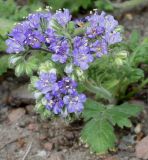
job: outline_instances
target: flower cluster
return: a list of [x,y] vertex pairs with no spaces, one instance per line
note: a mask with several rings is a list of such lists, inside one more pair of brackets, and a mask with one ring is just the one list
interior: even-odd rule
[[[108,49],[110,45],[115,44],[121,41],[122,39],[120,32],[117,30],[118,26],[118,22],[110,15],[106,15],[103,11],[100,16],[97,12],[85,18],[81,21],[73,21],[74,25],[73,30],[82,29],[83,33],[77,35],[73,35],[68,32],[68,24],[72,21],[72,17],[68,9],[62,9],[64,10],[59,10],[54,14],[48,11],[46,12],[39,12],[29,15],[27,19],[21,23],[16,26],[9,35],[11,37],[6,41],[7,47],[8,45],[7,52],[10,53],[16,53],[23,52],[29,49],[45,49],[49,51],[52,55],[51,57],[52,61],[59,63],[66,64],[70,62],[72,66],[80,67],[83,71],[84,70],[88,69],[90,63],[94,61],[96,57],[100,58],[103,55],[108,53]],[[66,34],[60,34],[54,29],[59,27],[60,25],[63,30],[62,33],[67,32]],[[83,23],[83,27],[77,25],[80,23]],[[54,25],[55,20],[59,26]]]
[[[64,77],[59,80],[55,72],[50,72],[40,71],[39,79],[35,85],[35,89],[43,96],[45,108],[53,113],[57,115],[61,115],[65,117],[70,113],[81,113],[84,107],[84,103],[86,99],[85,95],[78,93],[77,88],[77,83],[70,77],[77,75],[77,79],[81,79],[83,70],[87,70],[92,63],[103,55],[108,54],[110,46],[119,42],[122,40],[121,34],[118,28],[118,22],[110,15],[106,15],[103,11],[100,15],[96,12],[86,17],[82,20],[76,20],[72,21],[72,16],[67,8],[62,10],[58,10],[54,15],[49,11],[35,13],[28,16],[26,20],[15,26],[15,27],[9,35],[9,39],[6,40],[7,48],[7,53],[24,53],[30,50],[43,50],[50,54],[51,54],[51,61],[62,64],[64,66],[60,68],[65,70]],[[81,76],[78,75],[78,73],[81,74]]]
[[45,108],[46,106],[46,109],[52,112],[57,115],[61,115],[61,116],[65,117],[69,114],[67,113],[74,113],[78,114],[81,113],[84,107],[83,104],[86,100],[86,98],[84,94],[79,94],[76,89],[77,87],[77,83],[69,77],[64,77],[60,80],[57,79],[57,76],[55,72],[49,72],[47,73],[41,73],[38,80],[35,85],[36,89],[43,95],[46,101]]

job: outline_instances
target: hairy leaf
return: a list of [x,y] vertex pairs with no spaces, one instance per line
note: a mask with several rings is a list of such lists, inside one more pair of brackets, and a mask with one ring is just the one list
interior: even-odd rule
[[90,149],[94,152],[103,153],[105,153],[108,149],[113,147],[116,139],[115,134],[114,134],[112,125],[105,119],[101,118],[96,119],[94,118],[88,122],[85,126],[81,134],[83,140],[89,145],[90,145]]
[[117,125],[122,128],[125,127],[129,127],[133,126],[129,118],[132,116],[136,116],[141,110],[141,107],[132,104],[126,103],[125,103],[121,105],[104,105],[95,101],[88,99],[86,103],[85,108],[83,114],[84,119],[86,122],[86,124],[84,128],[81,133],[82,140],[89,145],[92,151],[94,152],[103,153],[110,149],[114,147],[115,141],[116,140],[115,135],[113,129],[113,125]]
[[4,55],[0,57],[0,75],[1,75],[6,72],[9,67],[8,60],[9,62],[9,55]]

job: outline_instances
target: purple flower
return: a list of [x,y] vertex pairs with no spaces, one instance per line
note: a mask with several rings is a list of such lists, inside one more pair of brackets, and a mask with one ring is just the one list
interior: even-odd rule
[[37,13],[30,14],[27,19],[30,23],[30,26],[33,28],[37,28],[41,27],[41,21],[46,21],[46,22],[50,21],[50,20],[52,16],[50,12],[44,12],[46,13],[41,12],[37,12]]
[[64,117],[65,117],[69,114],[68,113],[81,113],[84,107],[84,103],[86,100],[86,96],[83,94],[79,94],[76,89],[77,87],[77,83],[69,77],[65,77],[58,81],[57,80],[57,76],[52,72],[49,73],[41,73],[38,80],[35,85],[36,89],[42,93],[46,101],[45,100],[45,104],[44,104],[46,109],[51,111],[52,113],[56,115],[58,114]]
[[96,26],[97,27],[92,26],[91,27],[87,27],[86,33],[89,38],[97,38],[95,37],[99,36],[103,34],[105,30],[104,27]]
[[95,13],[91,15],[86,17],[86,18],[90,24],[92,26],[97,27],[99,22],[99,16],[97,12],[95,12]]
[[7,51],[9,53],[18,53],[25,50],[24,47],[25,46],[22,46],[19,42],[14,39],[9,38],[9,39],[6,40],[6,45],[8,46]]
[[68,57],[69,53],[69,45],[67,41],[68,40],[62,40],[52,43],[51,44],[49,48],[50,48],[50,51],[51,49],[54,53],[51,58],[53,58],[51,59],[55,62],[65,63]]
[[90,53],[90,49],[88,45],[88,40],[84,38],[79,37],[75,37],[74,40],[74,45],[73,56],[73,60],[74,58],[73,63],[77,66],[78,66],[83,70],[84,70],[88,69],[89,65],[87,65],[93,61],[93,57]]
[[[93,15],[87,17],[88,23],[89,21],[89,26],[87,27],[86,34],[87,34],[89,38],[96,38],[96,36],[100,36],[100,35],[104,37],[104,34],[109,34],[116,31],[114,30],[116,29],[118,25],[118,21],[114,19],[114,17],[110,15],[106,15],[106,13],[104,12],[101,13],[101,15],[98,15],[96,11]],[[114,41],[113,44],[114,42],[116,43],[119,41]]]
[[64,103],[66,106],[67,107],[67,111],[70,113],[78,113],[83,111],[84,105],[83,104],[86,100],[86,96],[83,94],[78,94],[75,96],[69,96],[69,95],[64,97],[63,99]]
[[45,39],[43,35],[40,31],[35,30],[33,31],[29,30],[28,33],[26,33],[27,40],[26,38],[25,44],[27,44],[31,46],[33,48],[40,48],[42,44],[45,40]]
[[74,48],[78,49],[79,48],[84,46],[88,46],[88,40],[85,38],[81,38],[83,37],[76,36],[75,38],[74,36],[73,43]]
[[53,84],[56,82],[57,78],[55,73],[41,73],[39,77],[40,78],[39,81],[36,82],[35,87],[44,94],[45,94],[53,89],[55,89]]
[[84,47],[85,48],[80,49],[76,49],[73,51],[74,63],[77,67],[78,66],[83,70],[84,70],[88,69],[89,65],[87,65],[93,61],[93,56],[87,52],[86,52],[88,49]]
[[49,100],[48,101],[46,105],[46,109],[50,110],[51,111],[52,110],[54,114],[60,114],[63,107],[64,107],[64,103],[62,99],[62,98],[54,96]]
[[102,12],[99,18],[99,26],[104,27],[106,32],[111,32],[115,30],[115,29],[118,25],[118,21],[114,19],[114,17],[110,15],[107,15],[103,12]]
[[122,38],[120,32],[112,32],[114,33],[109,32],[111,33],[106,33],[105,35],[105,39],[108,43],[109,45],[117,43],[122,41]]
[[16,29],[14,29],[9,35],[10,37],[14,37],[12,38],[14,39],[22,45],[24,45],[24,42],[26,39],[25,33],[23,31]]
[[54,30],[49,28],[45,31],[45,40],[48,45],[52,43],[56,42],[56,35]]
[[56,12],[54,16],[57,21],[60,25],[64,27],[71,19],[72,15],[70,13],[68,9],[64,9],[63,11],[61,10],[56,11]]
[[108,53],[107,48],[107,44],[105,40],[98,40],[96,41],[92,44],[91,49],[92,52],[96,53],[97,58],[98,57],[100,57],[104,54],[107,54]]
[[75,81],[68,77],[64,77],[61,81],[58,81],[58,85],[61,93],[64,94],[69,94],[74,95],[76,91],[75,88],[76,90],[77,84]]
[[[15,27],[9,35],[10,37],[9,41],[6,41],[6,43],[8,46],[8,47],[7,51],[10,53],[18,53],[22,51],[24,51],[24,49],[26,46],[30,46],[33,48],[40,48],[43,42],[44,43],[45,43],[45,39],[43,33],[42,33],[46,28],[48,24],[47,24],[48,22],[51,18],[51,13],[49,12],[41,13],[37,12],[39,13],[35,13],[28,16],[27,20],[21,23],[16,25]],[[43,30],[43,26],[45,27]],[[8,43],[11,42],[13,43]],[[13,38],[13,42],[12,40]]]

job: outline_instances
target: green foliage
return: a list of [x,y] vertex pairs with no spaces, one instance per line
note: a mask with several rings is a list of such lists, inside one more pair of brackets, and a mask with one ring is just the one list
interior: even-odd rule
[[[29,5],[20,6],[13,0],[0,0],[0,52],[4,52],[6,50],[6,46],[5,41],[7,39],[7,35],[14,26],[14,24],[18,21],[23,19],[23,17],[26,17],[29,13],[34,11],[43,6],[40,2],[36,2],[32,3],[31,2],[30,0]],[[15,71],[16,71],[17,76],[22,75],[19,73],[25,73],[29,75],[31,75],[33,71],[34,70],[35,70],[37,66],[35,66],[36,60],[31,58],[27,63],[18,64]],[[3,57],[3,54],[0,58],[0,75],[1,75],[7,71],[8,65],[8,60],[9,56],[5,55]],[[20,60],[21,62],[21,59]]]
[[29,75],[27,76],[32,76],[35,71],[36,73],[38,69],[40,65],[40,64],[44,62],[49,58],[50,54],[46,54],[46,53],[40,51],[39,53],[38,53],[34,51],[33,53],[32,51],[32,55],[29,51],[29,53],[27,53],[20,55],[19,54],[11,55],[10,60],[9,58],[9,62],[10,68],[11,68],[15,69],[15,73],[18,77],[24,74]]
[[78,12],[82,10],[80,9],[86,9],[84,10],[88,9],[90,10],[96,8],[100,10],[112,11],[113,9],[113,7],[111,3],[107,0],[75,0],[73,3],[73,0],[61,0],[63,1],[57,0],[45,0],[46,4],[47,4],[53,8],[53,10],[56,10],[60,8],[68,8],[73,12]]
[[59,9],[62,8],[68,8],[73,12],[78,12],[81,6],[82,7],[85,9],[87,9],[90,5],[91,7],[91,5],[93,1],[91,0],[84,0],[86,1],[82,0],[75,0],[74,2],[71,0],[61,0],[63,1],[55,0],[48,0],[47,3],[47,4],[53,8],[53,10]]
[[95,3],[95,5],[98,9],[108,11],[113,11],[114,7],[113,9],[112,3],[107,0],[96,0]]
[[[96,61],[89,69],[88,72],[88,79],[91,80],[93,79],[95,82],[95,86],[100,88],[101,87],[105,88],[109,92],[112,94],[115,99],[115,100],[119,101],[122,99],[131,98],[126,96],[126,93],[128,86],[137,83],[142,84],[146,79],[143,69],[139,68],[139,64],[148,64],[148,53],[147,55],[148,47],[148,43],[147,38],[140,42],[140,35],[135,30],[131,35],[130,39],[126,42],[124,42],[117,46],[112,46],[109,55],[102,56],[101,59],[97,60]],[[99,94],[97,96],[98,98],[102,98]]]
[[86,124],[81,133],[81,137],[83,141],[89,145],[91,150],[94,152],[101,153],[99,154],[107,152],[108,149],[112,149],[113,148],[116,141],[116,137],[114,131],[113,126],[117,125],[118,126],[122,128],[125,127],[131,127],[132,124],[129,118],[132,116],[136,116],[141,110],[142,108],[133,104],[125,103],[121,105],[104,105],[101,103],[99,103],[90,99],[88,99],[86,103],[85,108],[83,114],[84,119],[86,122]]
[[43,7],[43,4],[38,1],[37,3],[37,1],[33,3],[29,2],[28,2],[29,4],[26,3],[26,5],[22,5],[22,6],[17,4],[14,0],[0,0],[0,13],[1,17],[5,18],[6,19],[10,19],[14,21],[22,20],[22,18],[27,16],[28,14],[29,13],[34,11],[41,7]]
[[0,57],[0,76],[7,71],[9,65],[8,61],[9,63],[9,55],[2,55],[4,56]]
[[14,0],[0,0],[0,42],[1,40],[0,47],[0,51],[5,51],[6,49],[5,40],[7,39],[7,35],[9,31],[13,28],[14,24],[21,20],[25,17],[28,16],[29,13],[34,11],[41,7],[43,7],[43,4],[38,1],[33,3],[29,2],[28,1],[29,5],[25,5],[21,6],[17,4]]

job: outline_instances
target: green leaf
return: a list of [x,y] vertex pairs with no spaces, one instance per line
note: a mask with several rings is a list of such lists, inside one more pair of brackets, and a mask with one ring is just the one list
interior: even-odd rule
[[113,96],[111,92],[105,88],[101,86],[97,86],[92,84],[94,83],[88,80],[85,81],[85,86],[87,90],[93,93],[94,93],[99,97],[110,101],[113,100]]
[[107,151],[108,149],[112,149],[114,146],[116,138],[113,129],[113,125],[117,125],[122,128],[125,127],[129,127],[133,126],[129,118],[133,116],[135,116],[141,111],[142,107],[133,104],[125,103],[121,105],[104,105],[93,100],[89,99],[88,99],[85,105],[84,111],[83,112],[83,116],[86,123],[86,124],[81,133],[82,140],[89,145],[92,151],[94,152],[103,153]]
[[85,0],[85,3],[84,0],[76,0],[76,1],[78,5],[84,7],[82,8],[87,9],[88,6],[92,3],[91,0]]
[[95,2],[95,7],[96,7],[100,10],[113,11],[114,8],[113,7],[111,3],[110,3],[106,0],[98,0],[96,1]]
[[87,102],[86,102],[83,114],[83,116],[85,119],[85,121],[89,120],[90,118],[94,118],[96,115],[96,117],[102,112],[105,110],[105,106],[101,103],[99,103],[90,99],[87,99]]
[[138,31],[134,30],[131,34],[129,41],[129,44],[128,44],[131,50],[132,48],[133,52],[137,47],[140,39],[140,33]]
[[116,123],[119,127],[123,128],[124,127],[130,127],[132,126],[131,121],[127,118],[134,116],[135,116],[141,111],[142,107],[141,107],[134,105],[126,103],[121,105],[108,107],[108,108],[106,112],[106,116],[107,116],[109,121],[114,125],[116,125]]
[[141,79],[144,78],[144,71],[142,69],[136,68],[135,69],[131,69],[130,75],[129,78],[129,82],[132,83],[136,82]]
[[67,26],[68,31],[71,35],[74,31],[75,29],[75,23],[71,21],[70,21]]
[[6,19],[0,18],[0,35],[5,36],[12,28],[14,24],[14,22]]
[[6,72],[9,67],[8,63],[9,61],[9,55],[4,55],[0,57],[0,75],[1,75]]
[[111,125],[107,120],[103,119],[92,119],[86,124],[81,134],[82,139],[89,145],[90,145],[90,149],[94,152],[101,153],[99,154],[107,152],[108,149],[113,147],[116,139],[115,135],[113,131],[113,127]]
[[24,63],[20,63],[22,64],[18,64],[15,68],[15,73],[17,77],[18,77],[25,73],[25,67]]
[[22,62],[23,58],[24,57],[17,54],[10,56],[9,61],[9,66],[12,67],[16,66],[17,64]]

